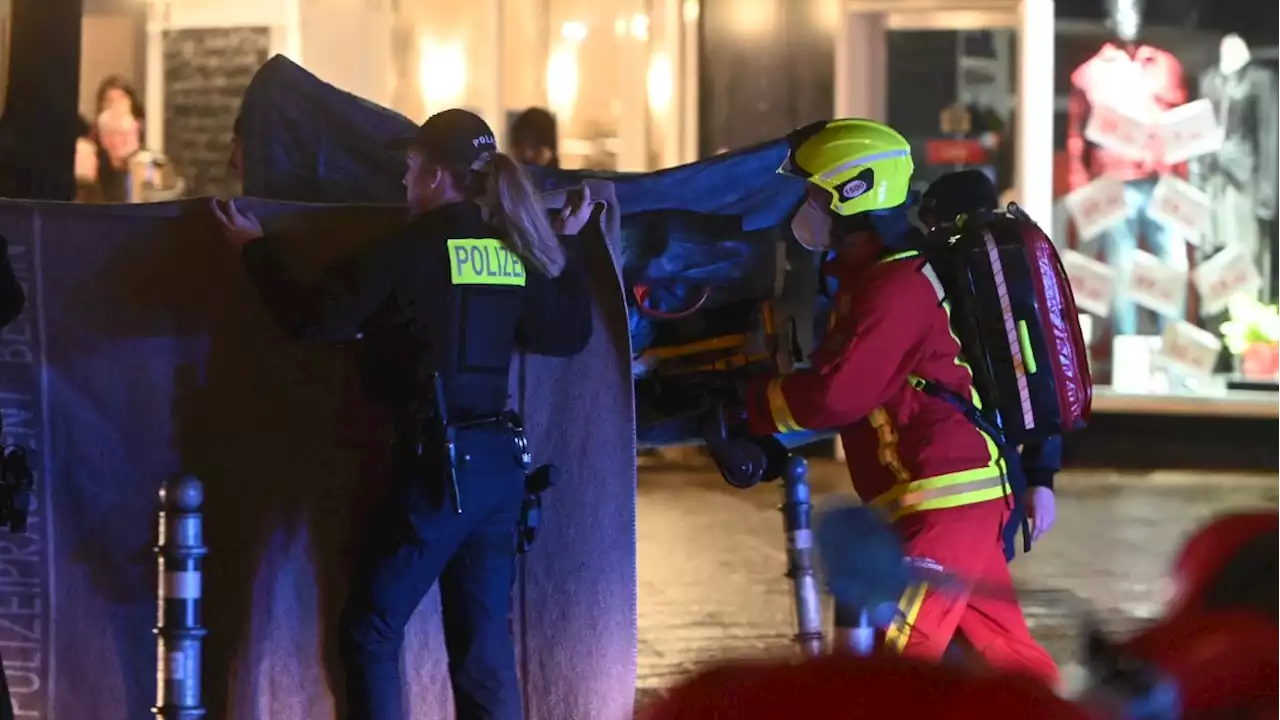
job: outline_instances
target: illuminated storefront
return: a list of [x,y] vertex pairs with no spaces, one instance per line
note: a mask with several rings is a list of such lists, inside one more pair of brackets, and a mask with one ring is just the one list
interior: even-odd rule
[[[147,90],[149,108],[165,108],[167,58],[164,49],[176,32],[236,28],[262,27],[271,53],[285,54],[331,83],[417,119],[447,107],[464,107],[482,114],[495,129],[501,142],[515,113],[532,106],[548,107],[557,117],[561,160],[566,166],[637,171],[666,167],[695,159],[697,2],[678,0],[486,0],[476,3],[433,0],[405,3],[328,0],[303,4],[296,0],[152,0],[149,27]],[[148,116],[148,136],[163,141],[166,124],[163,111]]]
[[[983,133],[968,130],[973,112],[990,112],[1012,128],[1011,174],[1002,184],[1013,198],[1053,229],[1077,294],[1100,388],[1096,404],[1100,411],[1197,413],[1276,417],[1276,204],[1277,108],[1274,37],[1253,48],[1235,34],[1143,25],[1143,2],[1108,0],[1108,21],[1055,21],[1054,0],[845,0],[837,38],[836,114],[870,116],[900,124],[902,102],[890,103],[891,94],[922,91],[889,86],[889,77],[903,77],[902,36],[954,35],[956,80],[954,99],[963,121],[945,111],[916,151],[933,163],[934,148],[973,149],[985,158]],[[956,164],[985,164],[984,160],[956,156]],[[1071,66],[1054,67],[1055,56]]]
[[[727,123],[741,129],[764,121],[766,99],[741,102],[742,74],[735,58],[771,57],[750,73],[806,62],[832,67],[821,55],[834,47],[834,115],[876,117],[900,125],[904,96],[914,95],[921,183],[940,170],[934,156],[993,166],[1007,195],[1052,229],[1076,288],[1100,386],[1099,405],[1145,412],[1216,404],[1238,413],[1275,414],[1275,315],[1243,300],[1274,303],[1276,294],[1276,153],[1275,39],[1250,44],[1223,40],[1223,32],[1144,25],[1130,0],[1112,3],[1141,28],[1131,56],[1114,54],[1116,22],[1056,19],[1054,0],[836,0],[789,5],[771,0],[491,0],[470,4],[433,0],[399,4],[344,0],[152,0],[147,53],[148,142],[162,145],[175,126],[166,68],[179,53],[165,50],[166,37],[198,28],[258,27],[262,52],[287,54],[326,80],[416,119],[454,105],[484,114],[503,140],[514,114],[530,106],[545,106],[557,116],[560,158],[566,167],[644,171],[689,162],[723,147],[699,147],[701,125]],[[1079,85],[1083,65],[1118,59],[1108,77],[1160,63],[1169,74],[1193,78],[1189,87],[1170,84],[1158,118],[1129,123],[1096,83]],[[1207,133],[1199,144],[1184,141],[1136,176],[1132,161],[1115,177],[1094,159],[1152,152],[1102,128],[1110,123],[1175,146],[1170,133]],[[949,38],[946,84],[927,87],[900,78],[913,68],[928,75],[932,56],[914,43]],[[789,47],[778,22],[808,24],[815,47]],[[699,65],[699,55],[714,10],[717,38],[729,38]],[[769,100],[771,129],[796,97],[781,91]],[[1263,394],[1238,391],[1246,374]],[[1231,297],[1237,314],[1222,341]],[[769,80],[776,88],[791,77],[781,70]],[[712,106],[728,93],[733,112]],[[1146,87],[1132,79],[1120,87]]]

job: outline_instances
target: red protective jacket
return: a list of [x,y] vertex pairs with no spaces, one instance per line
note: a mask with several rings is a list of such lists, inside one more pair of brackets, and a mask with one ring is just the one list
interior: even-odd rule
[[1091,144],[1084,138],[1084,131],[1093,108],[1104,105],[1109,106],[1131,117],[1155,124],[1164,112],[1188,101],[1181,63],[1172,55],[1149,45],[1138,46],[1130,53],[1108,42],[1097,54],[1073,71],[1069,99],[1067,150],[1069,161],[1068,188],[1074,190],[1105,174],[1127,181],[1171,173],[1186,177],[1186,163],[1171,166],[1163,161],[1162,149],[1154,138],[1144,159],[1135,159]]
[[884,508],[894,518],[916,511],[946,508],[1003,498],[1007,494],[994,443],[951,405],[912,386],[915,379],[929,379],[976,403],[971,371],[959,358],[960,345],[950,329],[948,305],[940,301],[943,292],[931,268],[913,252],[889,255],[873,241],[849,248],[836,260],[833,270],[839,281],[827,335],[811,359],[811,369],[755,381],[748,390],[747,413],[751,433],[761,435],[793,431],[839,429],[854,487],[864,501]]

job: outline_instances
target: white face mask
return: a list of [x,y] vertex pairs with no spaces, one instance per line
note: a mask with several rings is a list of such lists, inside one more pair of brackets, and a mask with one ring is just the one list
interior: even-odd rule
[[791,230],[800,244],[807,249],[817,252],[825,251],[830,247],[833,228],[833,221],[829,212],[809,198],[798,210],[791,223]]

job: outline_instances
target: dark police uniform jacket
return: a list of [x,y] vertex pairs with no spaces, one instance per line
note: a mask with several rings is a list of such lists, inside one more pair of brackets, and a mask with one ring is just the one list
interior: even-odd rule
[[442,373],[451,423],[495,415],[506,409],[510,361],[516,347],[549,356],[572,356],[587,346],[593,328],[583,252],[570,253],[568,266],[555,280],[529,268],[503,246],[474,203],[462,202],[438,208],[373,241],[356,257],[331,267],[314,286],[301,286],[292,280],[267,237],[246,243],[243,254],[248,273],[268,311],[280,327],[297,339],[336,343],[361,336],[361,366],[369,398],[400,412],[422,391],[423,370]]

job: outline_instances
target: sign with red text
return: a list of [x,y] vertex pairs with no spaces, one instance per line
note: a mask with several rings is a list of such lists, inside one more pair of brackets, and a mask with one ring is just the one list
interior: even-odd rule
[[1253,259],[1238,246],[1227,247],[1198,265],[1191,275],[1200,300],[1199,307],[1201,316],[1210,317],[1225,311],[1232,297],[1242,294],[1255,295],[1262,286],[1263,279]]
[[1151,310],[1164,317],[1183,320],[1188,277],[1187,273],[1167,265],[1155,256],[1142,250],[1136,250],[1130,268],[1130,288],[1131,296],[1135,303]]
[[1212,376],[1222,349],[1222,342],[1214,335],[1208,331],[1183,321],[1177,321],[1167,325],[1163,334],[1159,357],[1161,362],[1189,375],[1203,377]]
[[1128,212],[1124,196],[1124,186],[1120,181],[1112,177],[1104,175],[1073,191],[1063,199],[1075,226],[1080,239],[1084,241],[1091,240],[1112,227],[1126,220]]
[[1170,165],[1178,164],[1199,156],[1217,152],[1222,147],[1224,140],[1223,130],[1218,122],[1211,102],[1205,97],[1172,109],[1162,114],[1157,130],[1163,152],[1163,160]]
[[1153,192],[1148,208],[1148,216],[1161,223],[1172,232],[1195,244],[1199,243],[1208,229],[1211,218],[1212,207],[1206,194],[1181,178],[1171,175],[1165,175],[1159,180]]
[[1104,263],[1076,251],[1067,249],[1062,252],[1061,259],[1069,279],[1076,305],[1079,309],[1100,317],[1108,317],[1111,311],[1115,284],[1115,271]]
[[927,140],[925,147],[926,163],[932,165],[955,165],[959,166],[982,165],[988,162],[988,152],[979,140],[959,138],[936,138]]
[[1118,155],[1141,161],[1150,159],[1151,154],[1152,126],[1146,121],[1134,117],[1106,104],[1100,104],[1093,107],[1083,132],[1085,139]]

